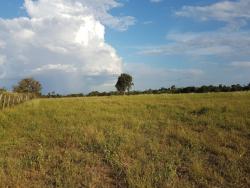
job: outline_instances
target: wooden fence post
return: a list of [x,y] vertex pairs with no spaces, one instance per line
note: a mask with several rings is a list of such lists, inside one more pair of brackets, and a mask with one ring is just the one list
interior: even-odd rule
[[8,99],[7,107],[9,107],[10,103],[10,96],[9,94]]
[[15,96],[13,94],[12,106],[15,106]]
[[6,95],[4,95],[2,108],[3,110],[5,107],[6,99]]
[[[0,94],[0,104],[2,105],[2,100],[3,94]],[[2,106],[0,107],[2,108]]]

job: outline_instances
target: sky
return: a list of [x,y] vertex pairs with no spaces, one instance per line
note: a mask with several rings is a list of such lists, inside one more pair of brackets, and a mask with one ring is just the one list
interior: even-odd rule
[[0,87],[5,87],[9,89],[21,79],[27,77],[33,77],[41,82],[43,86],[43,93],[54,91],[62,94],[96,91],[108,91],[115,90],[114,86],[119,75],[124,72],[133,75],[136,90],[155,89],[176,85],[176,87],[227,84],[249,84],[250,77],[250,0],[123,0],[24,0],[1,0],[0,5]]

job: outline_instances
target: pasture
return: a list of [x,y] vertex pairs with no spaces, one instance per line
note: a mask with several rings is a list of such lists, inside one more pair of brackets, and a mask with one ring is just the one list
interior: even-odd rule
[[122,96],[54,99],[37,99],[0,111],[0,187],[132,187],[224,187],[250,187],[250,92],[237,92],[232,93],[157,95]]

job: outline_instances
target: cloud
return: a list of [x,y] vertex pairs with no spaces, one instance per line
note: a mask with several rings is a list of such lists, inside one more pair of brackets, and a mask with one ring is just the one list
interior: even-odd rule
[[233,62],[232,61],[231,66],[239,68],[250,68],[250,61],[242,61],[240,62]]
[[[216,63],[210,62],[210,65],[203,64],[195,68],[191,66],[186,68],[171,68],[159,66],[156,66],[155,63],[150,64],[146,63],[138,63],[129,63],[124,66],[125,71],[133,75],[134,81],[136,84],[134,89],[139,90],[150,89],[158,89],[162,87],[170,87],[171,85],[175,85],[178,87],[192,86],[213,85],[225,84],[228,85],[235,84],[239,83],[244,84],[248,83],[250,78],[249,69],[249,63],[235,62],[233,67],[231,63],[227,66],[221,66]],[[242,65],[242,67],[239,66]]]
[[[129,25],[133,24],[132,18],[126,17],[114,17],[107,11],[122,5],[113,0],[39,0],[35,1],[31,0],[25,0],[24,7],[27,12],[29,17],[21,17],[13,19],[4,19],[0,18],[0,77],[6,85],[11,83],[7,80],[16,80],[28,76],[33,76],[41,80],[44,86],[45,92],[53,90],[66,93],[71,92],[88,91],[91,89],[90,84],[102,85],[107,79],[109,82],[114,79],[114,75],[122,73],[122,60],[117,54],[115,49],[105,42],[105,26],[110,26],[124,31]],[[95,81],[91,78],[101,79]]]
[[227,23],[230,28],[238,29],[239,28],[245,25],[249,22],[250,18],[250,0],[239,0],[235,1],[224,1],[205,6],[183,6],[181,10],[174,13],[178,16],[187,17],[189,17],[203,21],[213,20]]
[[156,67],[156,66],[143,63],[128,63],[130,64],[125,64],[125,65],[124,69],[133,76],[135,84],[135,89],[138,90],[143,90],[151,88],[152,89],[158,89],[162,87],[169,87],[172,85],[184,86],[193,85],[200,85],[200,81],[203,76],[204,76],[205,72],[201,69],[189,68],[176,69],[163,67]]
[[150,0],[150,2],[155,3],[159,3],[163,1],[164,0]]
[[5,73],[6,75],[4,68],[5,63],[6,61],[6,57],[2,55],[0,55],[0,79],[5,77]]
[[199,57],[200,56],[213,56],[231,58],[250,58],[250,32],[246,31],[232,32],[213,31],[215,32],[201,32],[195,33],[197,32],[181,33],[169,33],[166,38],[167,38],[167,44],[158,46],[143,47],[139,52],[140,54],[147,55],[186,55]]
[[239,0],[237,1],[223,1],[204,6],[183,6],[180,10],[175,12],[175,15],[183,17],[189,17],[193,19],[198,19],[204,21],[210,20],[215,21],[225,22],[227,25],[216,30],[204,32],[171,32],[167,34],[165,44],[153,46],[143,47],[139,50],[139,54],[146,55],[182,55],[194,57],[200,57],[209,56],[219,58],[218,61],[222,59],[227,60],[231,63],[233,61],[248,60],[250,56],[250,31],[246,28],[243,29],[242,26],[248,24],[250,17],[250,0]]
[[44,18],[50,16],[57,16],[69,18],[74,17],[78,17],[92,15],[95,19],[100,21],[103,24],[111,27],[118,30],[122,31],[127,30],[129,26],[134,25],[136,21],[134,17],[129,16],[115,17],[110,14],[109,11],[114,8],[120,7],[123,5],[115,0],[101,0],[103,1],[97,0],[40,0],[36,1],[32,0],[25,0],[25,7],[29,15],[34,18],[39,18],[43,17]]
[[144,25],[149,25],[153,24],[153,21],[145,21],[141,23]]
[[[185,59],[186,62],[194,62],[189,65],[193,65],[199,69],[173,69],[150,67],[137,67],[131,68],[131,72],[135,75],[136,82],[147,88],[147,86],[154,88],[165,86],[169,86],[174,84],[179,86],[198,85],[221,84],[244,83],[250,79],[249,69],[250,49],[250,32],[248,27],[250,19],[250,0],[237,0],[235,1],[221,1],[209,5],[201,6],[184,6],[174,14],[178,17],[185,17],[201,21],[197,23],[199,24],[206,21],[210,21],[213,27],[215,23],[220,22],[217,26],[221,25],[221,28],[205,31],[206,28],[202,27],[202,32],[194,30],[200,30],[201,27],[193,27],[185,28],[185,32],[180,31],[169,32],[166,36],[166,41],[159,45],[155,45],[136,47],[138,54],[158,57],[161,56],[170,56],[169,59]],[[188,28],[192,31],[187,32]]]

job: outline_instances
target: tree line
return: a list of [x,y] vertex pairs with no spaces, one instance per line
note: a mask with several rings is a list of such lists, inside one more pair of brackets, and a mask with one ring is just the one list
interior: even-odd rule
[[192,86],[186,87],[179,87],[179,88],[174,85],[168,88],[163,87],[159,89],[150,89],[142,91],[131,91],[132,86],[134,85],[133,81],[133,77],[131,75],[123,73],[119,76],[115,86],[117,90],[117,91],[104,92],[94,91],[91,92],[87,94],[86,95],[82,93],[76,94],[62,95],[54,93],[56,92],[49,93],[46,97],[81,97],[85,96],[89,97],[94,96],[106,96],[119,95],[123,95],[127,94],[129,95],[150,94],[165,94],[163,93],[170,94],[191,93],[199,93],[218,92],[226,92],[245,91],[249,91],[250,89],[250,83],[247,85],[243,85],[237,84],[229,86],[223,85],[221,84],[217,86],[209,85],[208,86],[204,85],[199,87]]
[[[50,92],[46,95],[41,95],[42,86],[40,82],[32,78],[26,78],[19,81],[17,85],[13,86],[13,92],[18,93],[28,93],[43,97],[50,98],[70,97],[97,96],[123,95],[127,94],[131,95],[148,94],[162,94],[167,93],[171,94],[188,93],[197,93],[220,92],[225,92],[246,91],[250,91],[250,83],[247,85],[242,85],[238,84],[227,86],[221,84],[217,86],[211,85],[206,85],[198,87],[193,86],[185,87],[179,87],[179,88],[174,85],[168,88],[163,87],[159,89],[150,89],[142,91],[131,91],[132,86],[134,85],[133,81],[133,77],[128,74],[124,73],[119,76],[115,85],[117,91],[104,92],[94,91],[87,94],[80,93],[76,94],[72,94],[64,95],[58,94],[55,92]],[[4,88],[0,88],[0,94],[6,91]]]
[[[168,88],[165,88],[163,87],[159,89],[150,89],[142,91],[131,91],[128,93],[126,93],[130,95],[149,94],[164,94],[164,93],[168,94],[172,94],[191,93],[200,93],[219,92],[227,92],[246,91],[250,91],[250,83],[247,85],[241,85],[239,84],[228,86],[220,84],[221,85],[215,86],[211,85],[207,86],[206,85],[198,87],[193,86],[189,87],[182,87],[178,88],[175,86],[174,85]],[[114,91],[110,92],[103,92],[93,91],[86,95],[87,96],[106,96],[117,95],[121,95],[121,93],[119,92]]]

